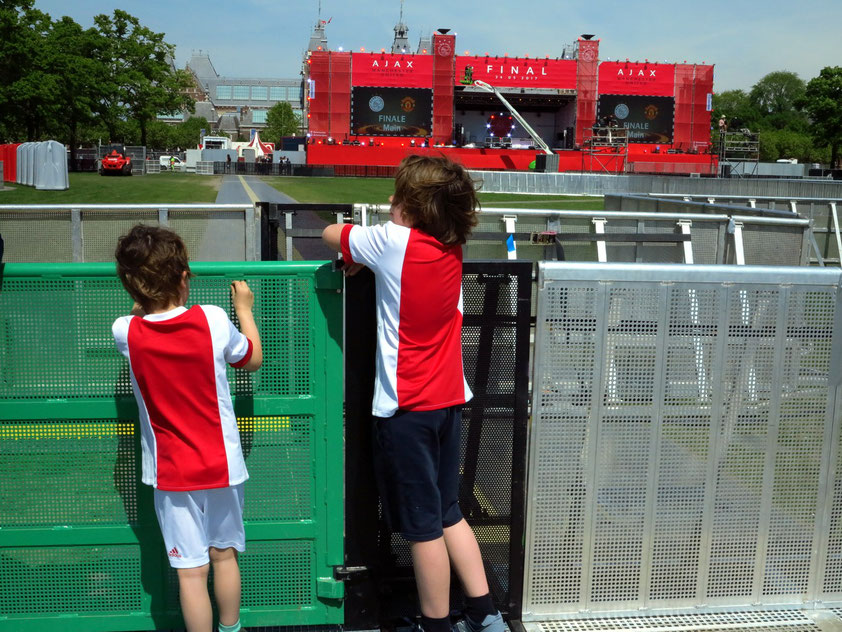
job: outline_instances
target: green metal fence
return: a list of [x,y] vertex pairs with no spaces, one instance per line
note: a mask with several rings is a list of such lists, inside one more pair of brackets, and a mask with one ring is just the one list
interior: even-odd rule
[[[152,506],[151,488],[139,483],[139,436],[127,365],[114,346],[110,323],[129,309],[132,301],[120,286],[112,264],[6,264],[0,276],[0,630],[146,630],[181,626],[175,573],[169,567]],[[234,279],[247,279],[256,296],[255,315],[264,345],[264,364],[256,374],[231,371],[229,377],[249,473],[245,509],[247,549],[240,559],[243,581],[243,622],[245,626],[341,624],[343,587],[333,579],[333,566],[343,563],[343,461],[342,438],[341,277],[325,263],[194,263],[190,303],[210,303],[231,309],[228,285]]]

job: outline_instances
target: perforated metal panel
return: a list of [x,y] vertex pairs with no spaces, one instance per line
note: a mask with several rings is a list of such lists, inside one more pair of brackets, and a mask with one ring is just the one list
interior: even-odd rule
[[615,613],[838,601],[842,590],[842,486],[837,481],[840,420],[836,390],[842,377],[842,340],[833,334],[840,329],[839,271],[792,268],[632,265],[540,264],[530,449],[524,620],[570,615],[581,611]]
[[4,235],[5,247],[4,261],[16,263],[112,262],[117,239],[137,223],[166,226],[178,233],[187,246],[191,261],[252,261],[260,259],[260,228],[259,213],[252,205],[232,204],[163,204],[157,205],[86,204],[82,205],[0,205],[0,231]]
[[[61,630],[161,629],[179,627],[181,621],[175,573],[169,568],[152,505],[152,489],[139,482],[139,438],[127,364],[115,349],[110,323],[128,310],[132,302],[114,275],[114,264],[9,264],[4,267],[0,309],[0,631],[49,629],[61,615]],[[246,625],[313,625],[342,623],[341,587],[333,581],[333,566],[343,563],[341,345],[341,277],[324,263],[193,264],[190,304],[213,303],[231,312],[229,285],[233,279],[246,279],[256,295],[254,314],[263,341],[264,365],[256,374],[230,370],[234,406],[250,478],[245,487],[246,552],[240,557],[243,580],[243,620]]]
[[4,261],[31,263],[43,261],[48,252],[52,262],[73,262],[73,249],[70,213],[34,211],[20,212],[0,210],[0,231],[4,239]]

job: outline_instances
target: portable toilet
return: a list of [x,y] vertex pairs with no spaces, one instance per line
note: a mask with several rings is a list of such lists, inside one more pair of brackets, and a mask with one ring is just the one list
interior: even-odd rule
[[67,152],[65,146],[57,141],[51,140],[38,143],[35,152],[35,164],[34,185],[37,190],[65,190],[69,188],[67,157]]
[[22,143],[17,147],[16,152],[17,161],[18,169],[17,167],[15,182],[18,184],[24,184],[24,173],[26,169],[26,147],[29,143]]
[[34,185],[35,161],[35,151],[38,143],[34,142],[24,143],[24,171],[22,177],[22,184],[30,186]]
[[4,163],[4,180],[8,182],[15,182],[17,177],[17,148],[21,145],[18,143],[14,143],[5,145],[4,155],[3,159]]

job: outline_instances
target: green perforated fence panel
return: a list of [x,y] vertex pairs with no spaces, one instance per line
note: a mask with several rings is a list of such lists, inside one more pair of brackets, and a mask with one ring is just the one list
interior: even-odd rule
[[[110,324],[132,306],[110,264],[6,264],[0,277],[0,630],[149,630],[181,626],[175,573],[169,567],[152,505],[152,488],[139,483],[139,435],[127,364],[114,347]],[[342,585],[333,580],[333,567],[343,563],[342,342],[341,277],[323,263],[194,263],[189,304],[217,304],[232,313],[228,286],[233,279],[246,279],[255,294],[255,316],[263,343],[264,363],[256,374],[228,369],[250,481],[245,486],[246,551],[241,557],[243,600],[242,621],[245,626],[342,624]]]

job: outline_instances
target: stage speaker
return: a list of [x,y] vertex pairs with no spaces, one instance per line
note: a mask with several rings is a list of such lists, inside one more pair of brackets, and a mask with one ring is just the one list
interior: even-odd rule
[[729,164],[722,164],[721,167],[721,176],[724,178],[731,178],[731,167],[733,167]]
[[559,168],[559,158],[558,154],[546,154],[542,152],[536,155],[535,161],[536,165],[535,170],[537,172],[542,172],[557,173]]

